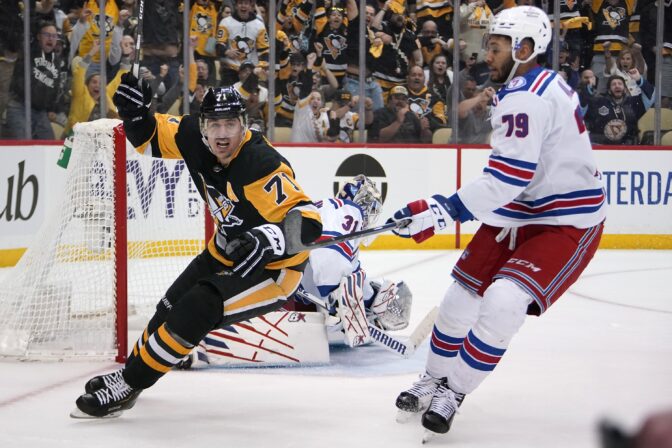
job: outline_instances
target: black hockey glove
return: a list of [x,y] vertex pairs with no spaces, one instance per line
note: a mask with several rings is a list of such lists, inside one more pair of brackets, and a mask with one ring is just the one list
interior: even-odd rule
[[121,82],[113,96],[113,101],[118,111],[119,116],[124,120],[136,121],[145,117],[149,110],[152,98],[152,90],[149,84],[145,79],[139,80],[130,72],[122,74]]
[[255,276],[261,273],[272,258],[285,254],[285,241],[284,236],[281,230],[278,226],[271,224],[265,224],[254,228],[246,232],[229,242],[226,246],[225,252],[228,258],[234,263],[233,272],[238,274],[242,277]]

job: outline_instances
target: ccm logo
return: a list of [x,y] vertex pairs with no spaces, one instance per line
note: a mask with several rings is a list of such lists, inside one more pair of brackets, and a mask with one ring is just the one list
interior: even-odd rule
[[510,258],[507,263],[509,263],[519,265],[528,268],[534,272],[540,272],[541,268],[536,267],[534,264],[526,260],[519,259],[515,258]]

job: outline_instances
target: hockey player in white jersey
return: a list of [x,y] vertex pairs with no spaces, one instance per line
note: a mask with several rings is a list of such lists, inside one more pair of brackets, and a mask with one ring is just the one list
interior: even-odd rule
[[431,338],[426,371],[412,387],[399,395],[395,404],[403,412],[423,412],[422,423],[428,435],[448,432],[457,409],[466,395],[474,391],[495,368],[528,314],[539,315],[548,309],[577,279],[594,255],[602,233],[605,216],[605,195],[581,114],[577,95],[555,72],[541,68],[536,62],[537,56],[544,53],[551,39],[551,26],[545,13],[536,7],[522,6],[503,10],[492,20],[487,38],[487,61],[493,82],[504,84],[493,100],[491,145],[493,149],[483,174],[448,197],[438,195],[412,202],[394,214],[392,221],[412,217],[410,225],[394,233],[419,242],[450,226],[453,221],[481,220],[482,224],[452,271],[454,282],[443,297]]
[[[331,334],[343,334],[345,343],[351,347],[362,345],[372,341],[367,322],[385,331],[394,331],[406,328],[409,322],[412,298],[411,292],[404,282],[395,283],[391,280],[377,279],[369,280],[360,264],[359,255],[359,244],[367,244],[372,241],[356,239],[311,251],[308,265],[295,299],[307,303],[316,303],[329,312],[332,318],[327,320]],[[330,238],[373,227],[381,212],[382,202],[381,195],[374,182],[363,175],[358,175],[344,185],[335,198],[329,198],[316,202],[323,224],[322,238]]]

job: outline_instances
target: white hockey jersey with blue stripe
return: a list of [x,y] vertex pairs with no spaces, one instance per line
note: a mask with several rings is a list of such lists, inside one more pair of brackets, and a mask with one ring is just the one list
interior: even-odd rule
[[[359,252],[360,239],[345,242],[310,251],[309,263],[305,270],[301,286],[311,294],[324,298],[339,285],[343,277],[347,276],[360,269]],[[362,212],[359,206],[352,201],[333,198],[329,198],[315,203],[320,213],[323,228],[321,240],[362,230]],[[374,292],[366,281],[364,287],[364,298],[370,297]]]
[[457,193],[458,201],[453,197],[450,202],[456,203],[461,222],[470,215],[487,224],[499,227],[516,227],[531,224],[568,225],[580,228],[587,228],[598,224],[605,219],[605,193],[582,116],[577,95],[556,72],[537,67],[516,78],[500,89],[493,100],[491,145],[493,150],[481,177],[459,189]]

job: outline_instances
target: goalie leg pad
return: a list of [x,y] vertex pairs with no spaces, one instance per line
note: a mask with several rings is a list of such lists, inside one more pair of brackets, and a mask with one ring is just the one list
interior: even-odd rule
[[366,316],[363,294],[363,288],[365,277],[365,272],[361,270],[343,278],[338,288],[332,292],[330,296],[337,304],[337,312],[343,325],[346,344],[351,347],[367,344],[371,341],[371,337]]

